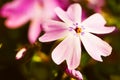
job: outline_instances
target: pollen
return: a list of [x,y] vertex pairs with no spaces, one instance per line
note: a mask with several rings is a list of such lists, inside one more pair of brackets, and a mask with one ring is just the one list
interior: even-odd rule
[[82,31],[82,29],[78,27],[75,29],[76,33],[81,33]]

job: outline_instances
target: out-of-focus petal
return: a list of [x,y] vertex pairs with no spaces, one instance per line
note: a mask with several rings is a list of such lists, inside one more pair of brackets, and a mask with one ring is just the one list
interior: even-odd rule
[[104,26],[106,22],[104,18],[102,17],[103,16],[98,13],[97,13],[93,15],[88,18],[82,22],[82,24],[84,27],[86,31],[99,34],[103,34],[112,32],[115,28],[116,27],[106,27]]
[[31,13],[28,12],[32,12],[30,10],[33,3],[33,1],[31,0],[29,0],[29,5],[27,0],[16,0],[5,4],[2,8],[1,10],[1,14],[2,16],[7,18],[6,22],[5,20],[6,27],[11,28],[17,28],[26,23],[29,19]]
[[[39,38],[39,41],[43,42],[47,42],[56,40],[64,37],[69,33],[67,28],[65,28],[66,25],[64,23],[55,21],[51,21],[47,23],[46,22],[45,28],[44,28],[46,32],[44,35]],[[50,23],[52,24],[49,24]]]
[[33,0],[29,0],[29,4],[28,1],[28,0],[15,0],[11,2],[9,2],[4,5],[3,6],[1,9],[1,13],[3,17],[15,16],[19,16],[25,14],[27,13],[25,12],[32,8],[33,4],[34,4]]
[[73,36],[72,35],[71,40],[68,40],[72,43],[68,46],[71,46],[67,48],[70,50],[68,52],[69,54],[67,58],[66,57],[67,64],[69,69],[74,69],[78,67],[80,63],[81,53],[81,46],[79,37]]
[[[61,8],[65,9],[70,5],[70,1],[68,0],[57,0],[57,1],[61,7]],[[61,2],[62,2],[62,3],[61,4]]]
[[75,40],[73,37],[75,36],[70,36],[72,35],[69,36],[65,39],[54,49],[52,53],[52,57],[53,61],[57,64],[61,64],[65,59],[67,62],[67,64],[69,69],[73,69],[77,68],[80,63],[80,59],[81,53],[80,54],[81,51],[79,38],[78,36],[77,41],[75,37]]
[[67,24],[70,26],[73,24],[72,19],[71,21],[69,14],[68,16],[67,12],[63,11],[61,8],[57,7],[56,9],[55,7],[55,11],[58,17],[62,20]]
[[71,20],[74,22],[80,23],[81,21],[81,12],[82,14],[81,10],[81,6],[80,5],[76,3],[77,4],[74,4],[70,5],[67,11],[68,14]]
[[78,71],[74,69],[68,69],[68,67],[65,71],[68,75],[78,80],[83,80],[82,74]]
[[109,44],[98,37],[93,35],[94,34],[86,33],[85,34],[81,36],[81,39],[84,46],[86,50],[92,58],[98,61],[102,61],[101,55],[102,56],[107,56],[111,54],[112,50],[112,48]]
[[33,21],[30,25],[30,27],[28,33],[28,38],[30,42],[30,43],[34,43],[37,39],[41,31],[40,22],[36,21]]
[[6,27],[14,29],[14,28],[18,28],[19,27],[27,22],[28,22],[29,18],[29,16],[27,15],[23,15],[25,16],[15,17],[9,17],[5,22]]
[[[55,17],[55,14],[54,9],[59,6],[58,2],[57,1],[59,0],[43,0],[44,9],[45,11],[44,10],[44,14],[47,18],[51,18]],[[49,14],[48,15],[48,13],[49,13]]]

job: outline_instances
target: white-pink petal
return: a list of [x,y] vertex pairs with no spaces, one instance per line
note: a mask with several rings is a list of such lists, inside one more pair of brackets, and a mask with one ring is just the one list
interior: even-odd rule
[[72,20],[71,20],[69,15],[66,13],[68,12],[66,12],[60,8],[58,7],[54,9],[56,10],[55,11],[58,17],[62,20],[67,24],[70,26],[73,24]]
[[66,30],[57,30],[59,31],[54,31],[45,33],[44,35],[39,38],[39,41],[43,42],[47,42],[54,41],[58,39],[63,38],[67,35]]
[[66,59],[67,64],[69,69],[74,69],[78,67],[80,63],[81,55],[81,45],[79,37],[73,36],[71,36],[71,40],[69,40],[71,43],[69,48],[68,46],[69,52],[67,53],[69,53],[68,57]]
[[82,27],[83,25],[85,29],[88,33],[89,32],[100,34],[104,34],[112,32],[115,28],[116,27],[105,27],[106,22],[102,15],[101,15],[98,13],[94,14],[93,15],[89,17],[85,20],[82,22]]
[[44,23],[44,27],[43,27],[46,32],[48,32],[58,30],[68,29],[66,24],[62,22],[58,21],[50,20],[46,20]]
[[60,64],[68,57],[69,53],[68,52],[72,51],[68,48],[72,46],[70,46],[71,41],[70,43],[71,39],[72,38],[68,37],[66,38],[59,44],[58,45],[52,52],[52,58],[55,63],[59,65]]
[[84,35],[80,36],[83,44],[86,50],[92,58],[98,61],[102,61],[101,55],[102,56],[109,56],[111,54],[112,50],[112,48],[109,44],[98,37],[90,33],[84,33]]
[[48,21],[50,22],[46,22],[45,26],[44,24],[46,33],[42,36],[39,38],[39,41],[43,42],[47,42],[56,40],[62,38],[63,38],[68,35],[68,32],[69,34],[67,27],[66,29],[66,25],[62,22],[54,21]]
[[82,14],[81,10],[81,6],[79,4],[75,3],[75,4],[70,5],[68,9],[67,10],[68,15],[73,22],[75,22],[80,23],[81,21],[81,12]]
[[54,49],[52,53],[52,57],[53,61],[57,64],[61,64],[65,59],[67,63],[69,69],[73,69],[77,68],[80,63],[81,52],[80,54],[81,51],[79,38],[79,36],[76,40],[76,38],[74,39],[73,37],[75,36],[70,36],[72,35],[69,36],[65,39]]

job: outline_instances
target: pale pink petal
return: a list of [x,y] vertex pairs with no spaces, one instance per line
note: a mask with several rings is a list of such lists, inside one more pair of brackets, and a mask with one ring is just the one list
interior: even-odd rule
[[56,40],[62,38],[64,38],[67,34],[66,30],[57,30],[59,31],[54,31],[45,33],[44,35],[39,38],[39,41],[44,42],[48,42]]
[[111,31],[115,30],[115,27],[106,27],[104,26],[106,22],[104,18],[102,17],[103,16],[98,13],[97,13],[93,15],[88,18],[82,22],[82,26],[84,26],[85,30],[89,32],[100,34],[103,34],[113,32]]
[[72,35],[69,36],[64,40],[54,49],[52,53],[52,57],[53,61],[57,64],[61,64],[65,59],[67,62],[67,64],[69,69],[73,69],[77,68],[80,63],[81,52],[79,37],[74,39],[74,36],[70,36]]
[[73,69],[68,69],[68,67],[65,71],[68,75],[78,80],[83,80],[82,74],[80,73],[81,72]]
[[67,11],[68,14],[71,20],[74,22],[80,23],[81,21],[81,12],[82,14],[81,10],[81,6],[79,4],[75,3],[75,4],[70,5]]
[[88,33],[83,33],[85,34],[81,36],[81,39],[84,46],[87,51],[92,58],[99,61],[103,61],[102,60],[101,56],[109,56],[111,54],[112,50],[112,48],[109,44],[98,37],[93,35],[94,34]]
[[52,54],[52,58],[55,63],[59,65],[60,64],[67,58],[70,53],[68,53],[72,50],[68,48],[72,46],[70,45],[71,43],[71,37],[67,36],[69,37],[66,38],[59,44],[58,45],[53,51]]
[[68,14],[66,14],[68,13],[64,11],[60,8],[59,7],[55,8],[55,11],[58,17],[66,23],[66,24],[70,25],[74,24],[73,23]]
[[[39,41],[43,42],[47,42],[56,40],[64,37],[69,33],[67,28],[65,27],[66,25],[64,23],[55,21],[50,21],[51,23],[50,25],[49,22],[47,24],[44,29],[45,29],[46,33],[42,36],[39,38]],[[57,24],[56,25],[56,23],[57,23]]]
[[55,31],[55,30],[68,29],[66,24],[62,22],[58,21],[50,20],[48,20],[44,22],[44,27],[43,27],[46,32]]
[[69,53],[68,57],[66,58],[67,64],[69,69],[74,69],[78,67],[80,63],[81,53],[81,46],[79,37],[73,36],[71,38],[71,42],[70,40],[71,44],[68,46],[70,46],[69,49],[68,53]]
[[32,23],[31,21],[30,27],[28,33],[28,38],[30,42],[30,43],[34,43],[37,39],[40,34],[41,30],[40,23],[39,21],[33,21]]

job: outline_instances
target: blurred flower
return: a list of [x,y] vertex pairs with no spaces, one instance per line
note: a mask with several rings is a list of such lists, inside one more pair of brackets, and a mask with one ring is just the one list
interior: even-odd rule
[[82,74],[78,71],[73,69],[74,70],[66,68],[65,72],[70,76],[78,80],[83,80]]
[[103,17],[99,14],[98,13],[94,14],[88,18],[81,22],[81,9],[80,5],[76,3],[77,4],[74,4],[70,5],[66,12],[64,11],[60,8],[59,7],[55,9],[56,13],[60,19],[61,19],[65,22],[53,21],[52,20],[47,22],[46,25],[48,25],[48,28],[46,28],[46,33],[38,39],[42,42],[47,42],[59,39],[59,38],[66,37],[53,51],[52,53],[52,57],[53,61],[57,64],[61,64],[65,59],[67,63],[69,69],[73,69],[77,68],[80,62],[81,52],[81,42],[80,42],[81,40],[86,50],[92,58],[98,61],[102,61],[101,55],[102,56],[107,56],[111,54],[112,48],[109,44],[104,41],[96,36],[90,33],[103,34],[104,34],[112,32],[115,28],[116,27],[106,27],[104,26],[106,22]]
[[56,6],[58,6],[57,0],[15,0],[13,1],[8,3],[3,6],[1,10],[1,16],[2,16],[8,19],[5,22],[5,23],[8,28],[13,28],[11,29],[17,28],[21,26],[27,22],[30,21],[30,27],[28,33],[28,38],[31,43],[34,43],[39,35],[41,31],[42,28],[41,27],[45,20],[47,20],[47,19],[55,17],[54,11],[53,11]]
[[62,8],[65,9],[67,8],[70,3],[70,0],[57,0],[57,1]]
[[105,4],[105,0],[87,0],[88,2],[88,7],[94,10],[96,11],[94,12],[98,12],[102,10],[101,9],[104,5]]
[[24,56],[24,52],[25,53],[27,49],[25,48],[20,49],[17,53],[16,56],[17,61],[18,60],[20,59]]

